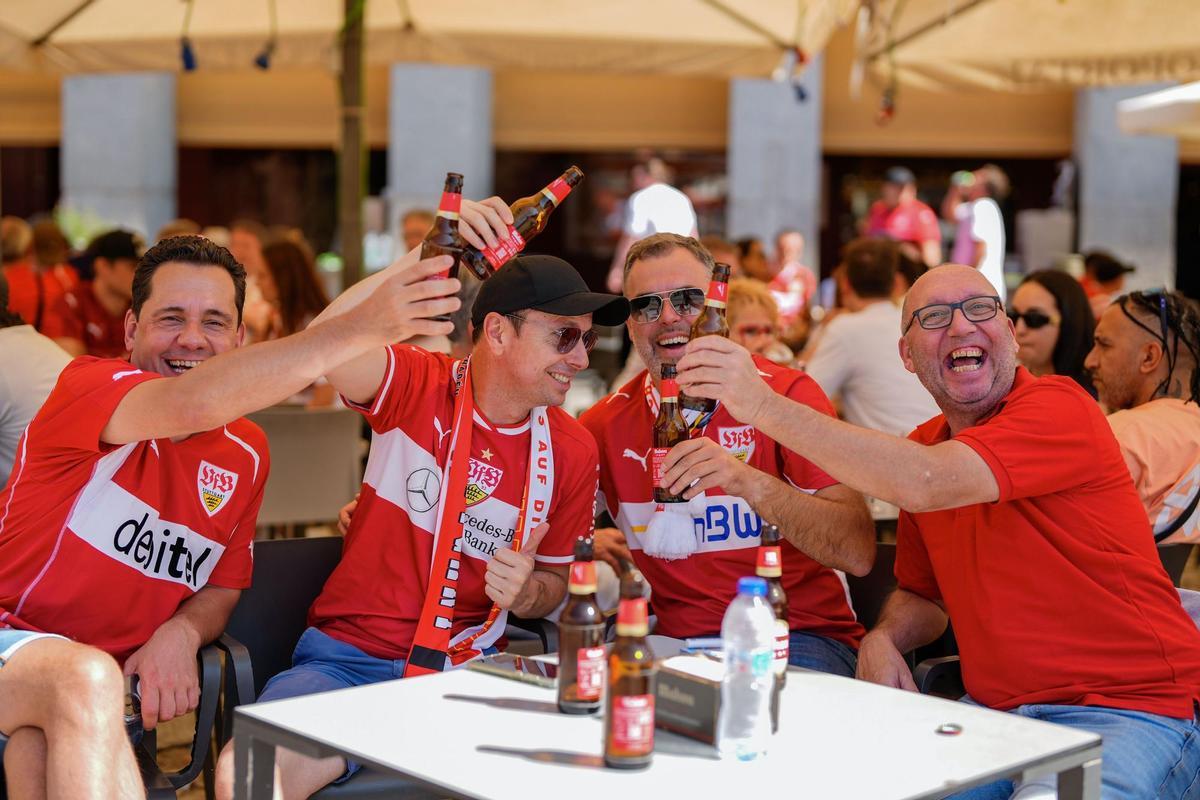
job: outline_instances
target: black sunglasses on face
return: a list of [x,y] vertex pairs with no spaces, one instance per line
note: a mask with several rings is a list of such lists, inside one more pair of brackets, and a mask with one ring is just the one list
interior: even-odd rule
[[[590,329],[586,331],[573,327],[565,327],[552,330],[552,334],[556,337],[555,346],[557,352],[564,355],[570,353],[581,339],[586,352],[591,352],[598,341],[598,335],[595,331]],[[535,324],[548,329],[549,326],[516,314],[509,313],[504,315],[511,318],[520,320],[524,323]]]
[[1038,310],[1032,310],[1022,313],[1010,308],[1007,312],[1008,318],[1016,325],[1018,321],[1024,320],[1026,328],[1033,330],[1039,329],[1048,324],[1058,324],[1060,321],[1060,317],[1048,315]]
[[676,314],[682,317],[694,316],[702,310],[704,305],[704,290],[693,287],[687,287],[664,292],[646,294],[635,297],[630,300],[631,317],[638,323],[648,323],[656,321],[661,315],[663,307],[664,297],[669,300]]

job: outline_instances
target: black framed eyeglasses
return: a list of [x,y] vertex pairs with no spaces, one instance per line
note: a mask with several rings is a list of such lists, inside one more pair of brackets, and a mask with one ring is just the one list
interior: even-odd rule
[[[552,334],[556,337],[555,346],[557,352],[564,355],[570,353],[581,340],[586,352],[591,352],[595,346],[599,338],[597,333],[590,329],[585,331],[579,328],[569,326],[551,330]],[[524,323],[534,324],[549,329],[548,325],[539,322],[514,313],[506,313],[505,316],[518,320]]]
[[705,295],[702,289],[694,287],[686,287],[663,292],[645,294],[630,299],[631,318],[637,323],[650,323],[656,321],[661,315],[665,298],[670,302],[676,314],[682,317],[696,316],[703,308]]
[[1019,321],[1023,320],[1027,329],[1034,330],[1039,329],[1049,324],[1058,324],[1062,319],[1057,315],[1051,315],[1035,309],[1030,310],[1022,313],[1010,308],[1006,313],[1015,326]]
[[951,326],[954,311],[958,309],[969,322],[983,322],[994,318],[1003,305],[1000,298],[996,295],[971,297],[955,303],[940,303],[927,305],[913,311],[911,317],[902,332],[906,334],[915,320],[923,329],[934,330]]

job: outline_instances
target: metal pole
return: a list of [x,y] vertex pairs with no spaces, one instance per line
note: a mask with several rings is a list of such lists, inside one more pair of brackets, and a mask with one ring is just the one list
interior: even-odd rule
[[340,82],[341,104],[341,137],[339,158],[338,193],[339,236],[343,263],[343,287],[348,287],[363,277],[363,248],[362,205],[366,180],[366,162],[364,144],[364,49],[363,44],[366,0],[344,0],[344,24],[341,35],[341,67]]

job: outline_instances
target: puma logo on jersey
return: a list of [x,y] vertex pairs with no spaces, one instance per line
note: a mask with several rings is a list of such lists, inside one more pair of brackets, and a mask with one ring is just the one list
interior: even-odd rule
[[654,448],[648,448],[645,454],[639,455],[634,451],[628,448],[626,448],[621,456],[637,461],[642,465],[644,470],[647,469],[647,458],[650,452]]

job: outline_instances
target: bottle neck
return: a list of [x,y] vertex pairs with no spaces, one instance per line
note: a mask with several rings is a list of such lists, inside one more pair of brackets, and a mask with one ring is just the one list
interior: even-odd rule
[[705,300],[705,305],[723,309],[726,307],[728,292],[728,286],[727,282],[713,279],[710,283]]
[[541,193],[556,207],[568,196],[572,189],[571,185],[567,183],[565,177],[560,176],[544,188]]
[[756,576],[767,578],[776,578],[781,577],[781,548],[777,546],[759,546],[757,555],[756,568]]
[[621,600],[619,605],[616,632],[618,636],[633,637],[645,637],[648,633],[648,617],[647,604],[645,598],[627,598]]
[[458,220],[461,207],[461,194],[450,192],[443,192],[436,215],[440,217],[456,221]]
[[572,563],[570,572],[568,588],[569,593],[577,596],[594,594],[597,589],[597,582],[594,562],[588,561],[577,561]]

